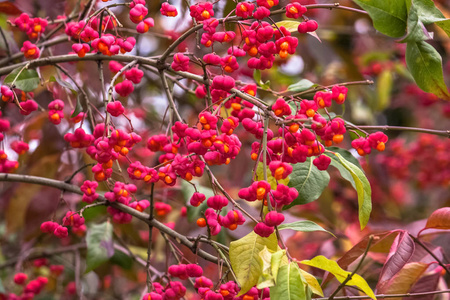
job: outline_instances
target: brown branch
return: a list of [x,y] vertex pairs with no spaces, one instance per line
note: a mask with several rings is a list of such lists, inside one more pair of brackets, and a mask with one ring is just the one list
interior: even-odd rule
[[[436,291],[417,293],[394,294],[388,295],[383,294],[377,295],[374,296],[378,299],[393,298],[415,297],[419,297],[433,295],[450,293],[450,289],[445,289],[447,290]],[[333,299],[338,300],[353,300],[372,299],[368,296],[340,296]],[[312,298],[315,300],[329,300],[329,298],[325,297],[321,297],[323,298]]]
[[[162,223],[154,219],[150,221],[149,218],[149,214],[141,212],[121,203],[115,202],[108,202],[104,196],[100,195],[97,201],[106,201],[105,204],[129,214],[138,219],[156,228],[174,239],[179,243],[184,245],[192,251],[196,251],[193,247],[194,243],[190,241],[187,237],[173,230]],[[65,191],[81,195],[83,194],[78,186],[77,186],[60,181],[52,179],[35,176],[16,174],[0,173],[0,181],[17,182],[21,182],[35,184],[52,187]],[[199,249],[197,254],[204,259],[214,263],[218,263],[222,261],[203,250]]]

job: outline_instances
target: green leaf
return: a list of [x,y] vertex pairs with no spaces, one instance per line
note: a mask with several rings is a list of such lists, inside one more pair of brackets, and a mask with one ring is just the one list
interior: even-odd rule
[[409,12],[407,22],[407,33],[405,37],[398,42],[407,42],[422,41],[432,39],[432,38],[425,27],[423,23],[419,18],[415,5],[412,5]]
[[305,271],[300,268],[301,274],[302,274],[304,279],[305,279],[305,283],[309,286],[313,293],[319,295],[323,297],[324,295],[320,285],[316,278],[312,275]]
[[21,67],[14,70],[5,78],[4,83],[7,84],[11,84],[17,76],[17,78],[14,83],[15,87],[23,91],[28,92],[32,91],[38,87],[40,80],[37,72],[33,69],[24,69]]
[[3,285],[1,278],[0,279],[0,294],[2,294],[6,293],[6,291]]
[[314,222],[307,220],[301,220],[303,221],[298,221],[291,223],[287,223],[279,225],[278,228],[280,230],[287,229],[296,230],[294,231],[308,232],[321,231],[326,232],[336,237],[334,234],[326,230]]
[[86,238],[87,248],[86,265],[86,269],[85,273],[88,273],[107,261],[113,256],[114,252],[113,244],[112,239],[112,233],[113,229],[111,223],[106,222],[99,224],[93,224],[88,227]]
[[257,287],[259,289],[270,287],[275,285],[275,279],[273,275],[272,274],[272,262],[271,264],[272,256],[272,252],[271,252],[266,248],[268,247],[264,247],[264,249],[259,253],[261,269],[262,269],[262,273],[258,280]]
[[110,262],[117,265],[126,270],[130,270],[132,267],[133,263],[133,259],[128,255],[121,251],[115,250],[114,255],[111,257]]
[[[304,260],[299,263],[307,265],[327,271],[334,275],[338,281],[342,283],[352,273],[342,269],[337,263],[336,261],[330,260],[325,257],[321,255],[315,257],[311,260]],[[376,298],[373,292],[365,280],[358,274],[354,274],[350,280],[345,285],[351,285],[359,287],[364,293],[373,299],[376,300]]]
[[72,84],[67,81],[64,81],[58,78],[56,78],[53,76],[52,75],[49,79],[49,82],[56,82],[61,86],[71,91],[74,96],[78,96],[78,92],[77,91],[73,86]]
[[408,11],[405,1],[399,0],[391,1],[369,0],[352,0],[366,11],[367,11],[371,18],[373,22],[375,29],[388,36],[398,38],[404,35],[405,33],[407,21]]
[[251,288],[258,283],[259,278],[263,272],[259,254],[266,246],[269,251],[277,251],[278,242],[275,234],[273,234],[267,238],[263,238],[252,231],[252,232],[240,239],[230,243],[229,255],[231,264],[241,288],[239,295],[245,294]]
[[256,69],[255,68],[253,75],[253,77],[256,83],[260,83],[261,81],[261,74],[260,70]]
[[288,91],[297,92],[302,92],[312,87],[317,86],[317,84],[315,84],[309,80],[307,79],[301,79],[301,80],[294,84],[288,86]]
[[[340,172],[342,177],[351,182],[354,188],[356,189],[358,197],[359,213],[359,218],[361,229],[362,229],[367,225],[370,215],[372,207],[371,198],[371,189],[370,184],[365,175],[363,171],[357,166],[344,158],[343,156],[336,152],[331,155],[326,154],[332,159],[331,164],[336,167],[337,167]],[[344,172],[343,169],[344,169],[349,173]]]
[[426,25],[440,21],[445,20],[445,17],[439,9],[437,8],[432,0],[413,0],[412,2],[412,6],[416,7],[417,14],[420,20]]
[[416,83],[423,91],[434,94],[440,98],[450,100],[450,94],[444,82],[442,64],[442,59],[440,55],[432,46],[422,40],[421,42],[408,42],[406,52],[406,63]]
[[277,284],[270,288],[270,299],[295,300],[304,300],[311,299],[311,293],[309,293],[305,287],[304,282],[305,281],[296,262],[291,262],[290,264],[280,267],[277,278]]
[[76,106],[71,116],[71,118],[76,117],[81,111],[82,113],[83,108],[81,104],[80,97],[79,95],[77,98],[77,101]]
[[376,104],[376,108],[378,111],[382,111],[387,108],[390,104],[391,100],[391,95],[393,83],[393,73],[389,70],[385,70],[378,76],[377,83],[377,94],[378,98]]
[[[333,146],[331,147],[327,147],[326,149],[332,152],[334,152],[338,153],[348,161],[355,165],[363,171],[363,170],[357,158],[351,154],[351,152],[345,149]],[[334,155],[328,152],[324,153],[331,158],[333,158]]]
[[[273,190],[276,190],[277,186],[277,180],[273,177],[271,171],[270,172],[268,165],[266,169],[267,171],[267,180]],[[263,162],[259,162],[257,168],[256,173],[258,180],[264,180]],[[288,185],[288,184],[290,180],[288,176],[287,178],[278,180],[278,183],[285,184],[283,185]]]
[[287,20],[285,21],[281,21],[276,23],[276,26],[275,25],[271,25],[276,28],[277,25],[278,27],[278,28],[282,26],[287,30],[290,32],[296,32],[298,29],[298,25],[299,27],[300,22],[296,21]]
[[288,208],[295,205],[304,204],[317,200],[328,185],[330,178],[328,172],[319,170],[313,165],[313,161],[311,158],[307,158],[306,162],[293,165],[293,171],[290,176],[289,187],[294,187],[298,191],[299,195],[290,205],[283,207]]

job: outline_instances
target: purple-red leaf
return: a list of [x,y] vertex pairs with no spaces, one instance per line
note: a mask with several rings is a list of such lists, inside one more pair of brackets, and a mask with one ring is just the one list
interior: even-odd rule
[[[426,275],[420,278],[416,283],[410,290],[409,292],[412,293],[422,293],[436,291],[438,287],[439,279],[440,279],[442,275],[440,271],[444,269],[441,267],[437,267],[434,272],[430,275]],[[430,295],[426,296],[424,295],[419,298],[422,300],[431,300],[435,298],[435,295]],[[403,298],[403,300],[417,300],[417,297],[405,297],[407,298]]]
[[418,262],[406,263],[392,278],[391,278],[381,284],[377,284],[377,293],[382,294],[403,294],[408,292],[411,288],[419,279],[426,270],[428,268],[428,264]]
[[377,285],[377,290],[384,284],[396,275],[408,262],[412,256],[414,252],[415,248],[415,243],[406,231],[401,231],[394,241],[391,247],[388,258],[381,272],[379,281]]

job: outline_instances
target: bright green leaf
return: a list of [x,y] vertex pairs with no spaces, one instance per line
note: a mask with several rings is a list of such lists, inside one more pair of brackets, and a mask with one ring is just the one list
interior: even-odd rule
[[[351,154],[351,152],[345,149],[338,147],[333,146],[331,147],[330,147],[325,148],[329,151],[338,153],[348,161],[355,165],[362,170],[363,170],[357,158]],[[331,159],[334,155],[328,152],[327,154],[327,152],[324,154],[330,156]]]
[[316,278],[312,275],[305,271],[300,268],[301,274],[302,274],[304,279],[305,279],[305,283],[309,286],[313,293],[319,295],[323,297],[324,295],[320,285]]
[[367,11],[371,18],[373,22],[375,29],[388,36],[398,38],[404,35],[405,33],[408,13],[407,8],[405,1],[391,1],[369,0],[352,0],[366,11]]
[[317,84],[315,84],[309,80],[307,79],[302,79],[296,83],[293,84],[288,86],[288,91],[297,92],[302,92],[312,87],[317,86]]
[[385,70],[378,76],[377,83],[377,94],[378,98],[376,103],[376,107],[378,111],[382,111],[387,108],[390,104],[391,100],[391,95],[393,83],[393,75],[391,71],[389,70]]
[[256,83],[260,83],[261,81],[261,74],[260,70],[256,69],[255,68],[253,75],[253,77]]
[[[276,23],[276,24],[278,27],[278,28],[282,26],[290,32],[296,32],[298,29],[298,25],[299,27],[300,22],[296,21],[287,20],[285,21],[281,21]],[[276,27],[274,24],[273,27]]]
[[311,299],[311,294],[306,290],[303,277],[298,266],[294,261],[289,264],[281,267],[279,270],[277,278],[277,284],[270,288],[270,299],[295,300],[307,300]]
[[[337,263],[336,261],[330,260],[325,257],[321,255],[317,256],[310,260],[304,260],[300,262],[300,263],[321,269],[329,272],[335,276],[338,281],[342,283],[352,273],[342,269]],[[365,280],[358,274],[354,274],[350,280],[345,284],[348,285],[356,286],[359,288],[371,298],[376,300],[375,295]]]
[[440,98],[450,100],[450,94],[444,82],[442,64],[442,59],[440,55],[432,46],[423,41],[420,42],[407,42],[406,59],[407,65],[417,84],[420,88],[426,92],[434,94]]
[[271,262],[272,256],[272,252],[271,252],[266,248],[268,247],[264,247],[264,249],[259,253],[261,269],[262,269],[262,273],[258,280],[257,287],[259,289],[270,287],[275,285],[275,280],[273,275],[272,274],[272,267],[271,269],[272,264]]
[[[276,190],[277,186],[277,181],[273,176],[267,165],[267,180],[273,190]],[[256,173],[258,180],[264,180],[263,163],[261,162],[259,162],[257,168]],[[278,183],[285,184],[283,185],[288,185],[288,184],[290,180],[288,176],[287,178],[278,180]]]
[[294,231],[308,232],[321,231],[326,232],[336,237],[334,234],[326,230],[314,222],[307,220],[301,220],[303,221],[298,221],[291,223],[287,223],[279,225],[278,228],[280,230],[287,229],[296,230]]
[[[336,152],[334,152],[328,155],[332,160],[331,164],[336,167],[337,167],[343,177],[352,183],[357,192],[358,197],[359,213],[359,218],[361,229],[362,229],[367,225],[370,215],[372,207],[371,200],[371,189],[370,184],[367,179],[364,173],[360,168],[344,158],[343,156]],[[342,170],[346,169],[347,173]]]
[[278,242],[275,234],[273,234],[267,238],[262,237],[258,235],[253,231],[252,232],[240,239],[232,242],[230,244],[229,254],[231,265],[233,269],[241,288],[239,295],[245,294],[251,288],[258,283],[258,279],[262,275],[263,271],[260,261],[260,253],[266,246],[269,251],[277,251]]
[[293,165],[293,171],[290,176],[289,187],[294,187],[298,191],[299,195],[292,203],[284,208],[288,208],[295,205],[304,204],[317,200],[328,185],[330,178],[328,172],[319,170],[313,165],[313,161],[311,158],[307,158],[307,159],[304,163],[300,163]]
[[15,80],[14,84],[16,88],[24,91],[28,92],[32,91],[38,87],[40,80],[37,72],[33,69],[23,69],[22,67],[14,70],[5,78],[4,83],[7,84],[11,84]]
[[93,224],[90,226],[88,228],[86,236],[87,249],[86,264],[86,269],[85,273],[88,273],[107,261],[113,256],[114,252],[113,244],[112,239],[112,230],[113,232],[112,224],[108,222],[105,222],[100,224]]

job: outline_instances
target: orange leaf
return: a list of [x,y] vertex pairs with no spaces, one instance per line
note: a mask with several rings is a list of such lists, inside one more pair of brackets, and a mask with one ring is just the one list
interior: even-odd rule
[[444,207],[434,211],[428,219],[425,227],[426,229],[430,228],[437,229],[450,229],[450,207]]
[[9,15],[17,15],[22,13],[22,11],[15,6],[12,2],[8,1],[3,1],[5,2],[0,2],[0,13],[3,13]]

